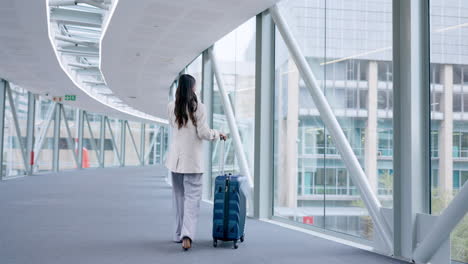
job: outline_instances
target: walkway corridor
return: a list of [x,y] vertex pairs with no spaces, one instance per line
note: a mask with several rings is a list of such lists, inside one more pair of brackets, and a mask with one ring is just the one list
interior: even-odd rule
[[231,243],[216,249],[212,247],[211,232],[211,210],[209,204],[203,204],[199,225],[198,239],[190,252],[182,252],[180,244],[171,243],[172,218],[171,211],[170,188],[165,182],[163,176],[167,173],[164,169],[152,167],[127,168],[95,169],[25,177],[0,182],[0,264],[118,264],[201,263],[205,264],[216,263],[301,263],[347,264],[380,263],[403,263],[395,260],[264,222],[253,220],[247,222],[246,242],[236,250],[231,249]]

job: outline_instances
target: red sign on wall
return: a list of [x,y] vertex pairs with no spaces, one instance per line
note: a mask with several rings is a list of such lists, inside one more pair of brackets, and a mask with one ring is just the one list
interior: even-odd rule
[[308,224],[313,225],[314,223],[314,217],[312,216],[304,216],[303,218],[303,222],[304,224]]

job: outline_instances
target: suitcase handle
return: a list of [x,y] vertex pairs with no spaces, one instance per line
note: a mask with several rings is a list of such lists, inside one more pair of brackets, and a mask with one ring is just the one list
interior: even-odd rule
[[224,162],[225,148],[225,144],[226,140],[221,140],[221,147],[219,159],[219,170],[221,173],[220,175],[224,176],[225,175],[224,166]]

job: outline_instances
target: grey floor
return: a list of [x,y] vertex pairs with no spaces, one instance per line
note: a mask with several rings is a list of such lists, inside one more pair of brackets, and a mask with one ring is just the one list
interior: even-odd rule
[[180,245],[171,242],[172,221],[170,188],[164,182],[162,176],[166,173],[162,168],[147,167],[143,168],[97,169],[26,177],[0,182],[0,264],[7,264],[71,264],[76,263],[85,264],[152,263],[286,263],[331,263],[403,263],[383,256],[346,246],[272,224],[254,220],[247,220],[246,242],[236,250],[231,249],[230,245],[224,245],[220,248],[213,248],[210,234],[211,222],[211,213],[209,204],[203,204],[199,224],[198,237],[191,251],[183,252]]

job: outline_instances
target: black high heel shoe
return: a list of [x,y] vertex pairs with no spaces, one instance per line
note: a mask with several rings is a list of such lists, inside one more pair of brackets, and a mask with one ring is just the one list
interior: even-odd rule
[[182,248],[186,251],[191,248],[192,240],[188,237],[184,237],[182,240]]

